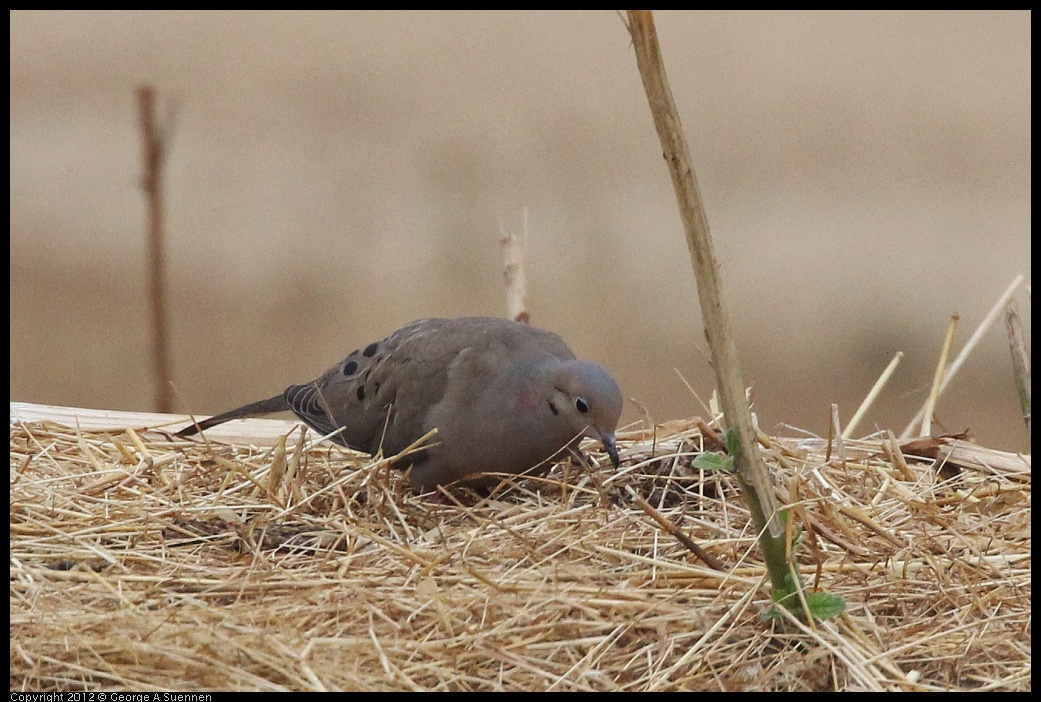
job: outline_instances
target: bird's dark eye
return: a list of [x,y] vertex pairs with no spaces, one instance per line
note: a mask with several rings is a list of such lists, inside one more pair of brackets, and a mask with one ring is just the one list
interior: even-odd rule
[[584,399],[580,397],[575,397],[575,406],[579,413],[584,414],[588,412],[589,408],[588,403]]

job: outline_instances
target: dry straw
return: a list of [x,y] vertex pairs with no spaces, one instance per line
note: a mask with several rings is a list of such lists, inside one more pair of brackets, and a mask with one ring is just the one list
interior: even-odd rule
[[[846,598],[847,612],[836,620],[808,627],[793,621],[765,623],[764,568],[732,476],[694,471],[690,460],[703,446],[704,424],[674,424],[654,438],[634,432],[622,438],[623,468],[616,472],[597,454],[557,467],[544,479],[512,479],[490,497],[464,492],[413,496],[393,466],[290,435],[273,446],[177,441],[160,431],[71,429],[55,422],[11,422],[11,689],[22,690],[1025,690],[1030,688],[1030,460],[949,439],[901,445],[885,436],[843,441],[841,456],[824,442],[761,438],[780,494],[802,531],[794,550],[808,583]],[[723,569],[715,570],[700,560],[664,523],[677,527]]]

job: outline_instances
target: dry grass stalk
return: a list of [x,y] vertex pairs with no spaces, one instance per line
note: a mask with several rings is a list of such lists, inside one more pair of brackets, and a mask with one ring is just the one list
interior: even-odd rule
[[1026,343],[1021,321],[1012,301],[1006,304],[1005,319],[1016,387],[1026,426],[1029,432],[1031,426],[1031,401],[1030,356]]
[[626,23],[655,128],[672,181],[696,281],[699,302],[716,378],[716,386],[726,422],[726,440],[743,497],[751,512],[773,590],[774,600],[782,601],[796,593],[805,608],[801,579],[789,557],[784,513],[776,499],[767,467],[756,442],[756,432],[742,376],[735,338],[731,332],[728,309],[724,302],[722,280],[693,163],[665,69],[652,10],[626,10]]
[[919,436],[932,436],[931,426],[941,386],[959,318],[958,314],[953,314],[949,324],[942,347],[933,382],[922,412],[923,417]]
[[147,232],[149,259],[148,263],[154,380],[156,384],[156,409],[159,413],[172,411],[169,329],[166,296],[166,269],[164,249],[164,167],[167,151],[167,141],[170,118],[169,113],[163,125],[157,117],[155,89],[149,85],[140,85],[137,90],[139,116],[143,145],[143,175],[141,184],[147,201],[148,217]]
[[876,381],[861,404],[855,412],[849,423],[841,434],[841,438],[851,438],[855,433],[860,422],[870,409],[888,381],[892,376],[904,355],[903,351],[898,351],[887,367]]
[[[413,495],[393,468],[325,444],[302,443],[295,433],[280,447],[175,441],[158,431],[72,429],[50,422],[11,423],[11,690],[852,690],[1030,689],[1030,460],[952,440],[898,447],[886,437],[844,441],[844,461],[825,462],[825,441],[764,438],[765,454],[803,532],[794,553],[807,581],[846,598],[848,611],[840,619],[807,628],[792,620],[782,631],[758,619],[769,600],[753,528],[732,476],[699,474],[689,464],[703,437],[695,421],[669,424],[669,436],[631,432],[622,436],[623,469],[564,464],[542,479],[513,479],[489,498],[458,491],[440,499]],[[709,569],[633,501],[630,490],[709,553],[725,570]],[[943,479],[935,463],[958,464]]]
[[527,284],[525,268],[524,246],[527,240],[527,212],[525,208],[523,230],[524,238],[523,242],[514,232],[507,232],[500,222],[500,242],[503,259],[503,273],[506,292],[507,312],[507,318],[520,322],[529,323],[530,315],[527,304]]

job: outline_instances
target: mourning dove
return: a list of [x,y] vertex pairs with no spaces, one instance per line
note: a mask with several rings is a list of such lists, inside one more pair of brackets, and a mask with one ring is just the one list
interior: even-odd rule
[[384,455],[396,455],[435,428],[437,432],[427,448],[402,458],[396,466],[411,469],[410,480],[421,489],[460,481],[479,473],[541,473],[585,436],[600,440],[615,467],[619,465],[615,434],[622,407],[622,395],[614,378],[603,367],[577,359],[561,336],[524,324],[498,318],[468,317],[451,319],[423,319],[406,325],[383,340],[358,349],[310,383],[290,386],[280,395],[217,415],[179,431],[181,438],[229,420],[290,410],[323,436],[342,430],[330,438],[338,443],[374,455],[382,449]]

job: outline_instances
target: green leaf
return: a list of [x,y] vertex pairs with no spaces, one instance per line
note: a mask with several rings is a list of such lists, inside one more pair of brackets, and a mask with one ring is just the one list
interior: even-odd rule
[[821,620],[832,619],[837,617],[845,611],[845,602],[840,596],[834,595],[822,590],[814,592],[808,594],[806,598],[810,610],[814,617]]
[[716,471],[733,472],[733,458],[717,452],[707,452],[697,455],[691,464],[695,469],[707,471]]
[[727,429],[725,437],[725,446],[728,454],[732,457],[736,457],[740,455],[741,451],[739,436],[738,431],[732,427]]
[[[845,611],[845,601],[840,597],[822,590],[805,593],[806,603],[813,618],[817,620],[824,620],[836,618]],[[802,607],[795,593],[788,593],[783,595],[767,610],[760,615],[761,620],[766,621],[782,618],[778,607],[785,607],[800,620],[804,619]]]

